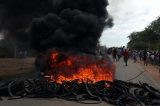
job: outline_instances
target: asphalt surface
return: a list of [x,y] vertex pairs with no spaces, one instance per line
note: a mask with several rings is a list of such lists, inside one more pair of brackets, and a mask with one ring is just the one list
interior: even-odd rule
[[[125,65],[122,58],[119,62],[114,62],[116,65],[116,69],[115,78],[121,80],[126,81],[130,80],[132,82],[138,83],[140,81],[146,83],[147,83],[152,86],[158,89],[160,89],[160,83],[158,83],[150,76],[146,70],[146,66],[145,68],[144,66],[139,64],[140,63],[135,63],[131,60],[128,61],[128,66],[125,66]],[[100,104],[82,104],[75,102],[67,101],[59,99],[54,98],[52,99],[28,99],[28,98],[13,100],[7,100],[7,98],[2,98],[5,100],[1,101],[0,102],[0,106],[113,106],[104,102]]]
[[[114,62],[116,65],[116,69],[115,78],[119,80],[127,81],[137,83],[139,83],[139,81],[143,83],[147,83],[151,86],[155,87],[155,88],[160,90],[160,73],[156,72],[158,73],[155,73],[159,75],[156,77],[159,77],[158,80],[156,79],[152,76],[150,74],[148,71],[148,66],[144,66],[144,65],[139,63],[139,62],[134,63],[133,60],[129,59],[128,64],[128,66],[125,66],[125,64],[122,58],[121,59],[119,62]],[[152,71],[151,69],[150,71]]]

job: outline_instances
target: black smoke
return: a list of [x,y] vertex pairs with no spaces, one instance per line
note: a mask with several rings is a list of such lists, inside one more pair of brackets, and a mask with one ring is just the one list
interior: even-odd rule
[[108,4],[107,0],[0,0],[0,31],[3,31],[6,39],[13,39],[24,43],[28,43],[31,47],[40,52],[45,51],[50,48],[74,49],[85,52],[94,52],[95,49],[100,37],[104,27],[112,26],[113,24],[106,9]]
[[25,43],[29,41],[29,30],[31,22],[34,17],[40,17],[45,15],[49,12],[51,12],[52,6],[50,0],[49,0],[46,2],[43,0],[1,0],[0,5],[0,31],[1,31],[5,34],[5,38],[7,39],[11,39],[23,42],[25,42]]

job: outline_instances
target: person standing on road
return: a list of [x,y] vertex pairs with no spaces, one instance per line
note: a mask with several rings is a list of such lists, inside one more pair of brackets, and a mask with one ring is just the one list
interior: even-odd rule
[[150,59],[152,66],[154,64],[155,60],[155,52],[153,50],[150,55]]
[[122,51],[121,48],[118,48],[117,51],[118,62],[120,60],[122,53],[121,55]]
[[146,65],[148,65],[147,59],[148,61],[147,56],[147,50],[144,50],[143,53],[143,57],[144,65],[148,66]]
[[114,47],[112,52],[113,60],[113,61],[117,61],[117,49],[115,48]]
[[127,49],[125,49],[123,54],[124,58],[125,65],[127,66],[127,62],[129,58],[129,51],[128,53]]
[[142,60],[143,60],[143,51],[140,51],[139,54],[139,59]]
[[132,53],[132,57],[134,61],[134,64],[137,60],[137,58],[138,54],[136,50],[133,50]]

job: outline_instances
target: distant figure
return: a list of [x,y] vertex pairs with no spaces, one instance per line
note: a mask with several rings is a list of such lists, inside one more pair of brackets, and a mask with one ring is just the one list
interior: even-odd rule
[[155,61],[155,52],[151,52],[150,56],[151,64],[153,65]]
[[138,54],[136,50],[133,50],[132,53],[132,57],[135,63],[137,60],[137,58]]
[[19,57],[22,58],[23,52],[21,51],[19,51]]
[[24,52],[24,57],[27,57],[28,53],[26,49]]
[[117,50],[118,62],[120,60],[122,53],[122,51],[120,47],[118,50],[117,48]]
[[129,58],[129,51],[128,53],[127,49],[125,49],[123,54],[124,58],[125,65],[127,66],[127,62]]
[[142,60],[143,58],[143,51],[140,51],[139,54],[139,59]]
[[116,48],[113,48],[112,54],[113,58],[113,61],[117,61],[117,52]]
[[143,57],[144,65],[148,66],[146,65],[148,65],[147,58],[147,51],[145,49],[143,53]]

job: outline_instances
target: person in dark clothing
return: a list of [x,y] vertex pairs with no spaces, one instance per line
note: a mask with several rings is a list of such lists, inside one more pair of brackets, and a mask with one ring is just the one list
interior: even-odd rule
[[127,64],[129,57],[129,51],[128,53],[127,49],[125,49],[124,53],[123,53],[125,65],[127,66],[129,64]]
[[147,51],[145,49],[143,53],[143,57],[144,65],[148,66],[147,65]]
[[139,54],[139,59],[142,60],[143,60],[143,51],[140,51]]
[[117,49],[115,48],[114,47],[112,52],[113,60],[113,61],[117,61]]

